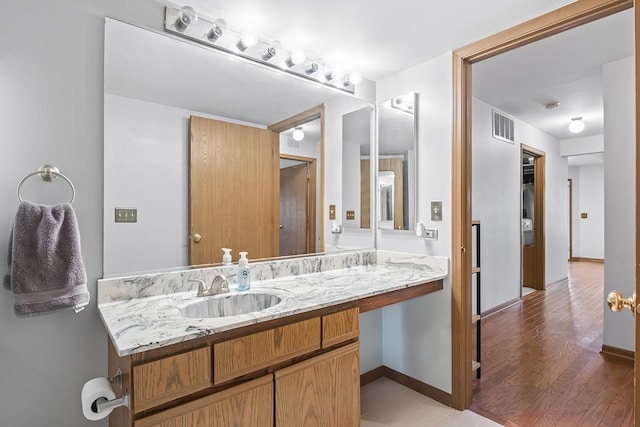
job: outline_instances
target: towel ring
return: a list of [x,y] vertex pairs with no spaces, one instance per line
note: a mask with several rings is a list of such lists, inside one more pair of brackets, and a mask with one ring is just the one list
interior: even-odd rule
[[69,203],[73,203],[75,196],[75,188],[71,181],[66,176],[59,172],[58,168],[54,166],[45,164],[36,171],[28,174],[20,181],[17,187],[17,191],[18,199],[22,202],[24,201],[21,195],[21,190],[22,186],[27,179],[35,175],[39,175],[43,181],[50,182],[54,181],[57,177],[61,177],[68,183],[71,188],[72,194],[71,199]]

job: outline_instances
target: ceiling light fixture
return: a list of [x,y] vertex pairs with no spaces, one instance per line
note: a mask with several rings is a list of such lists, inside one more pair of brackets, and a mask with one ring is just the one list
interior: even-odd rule
[[189,6],[183,6],[179,11],[178,16],[174,23],[176,30],[182,32],[186,30],[191,24],[195,24],[198,20],[198,16],[193,8]]
[[304,138],[304,131],[303,131],[301,126],[295,128],[292,134],[293,139],[298,142],[302,141]]
[[345,73],[342,69],[338,67],[335,67],[330,69],[328,73],[326,75],[327,80],[331,81],[332,80],[339,80],[343,78]]
[[309,75],[316,73],[319,69],[319,65],[316,63],[312,63],[305,69],[305,73],[308,75]]
[[570,132],[574,133],[578,133],[582,131],[585,127],[585,123],[582,121],[582,117],[573,117],[570,122],[569,127]]

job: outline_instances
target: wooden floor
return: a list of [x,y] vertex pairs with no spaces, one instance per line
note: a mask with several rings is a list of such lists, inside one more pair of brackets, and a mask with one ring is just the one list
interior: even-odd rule
[[[603,323],[603,264],[577,262],[570,264],[569,283],[562,283],[528,297],[525,301],[482,319],[482,378],[474,381],[474,392],[471,410],[510,426],[633,426],[633,362],[601,354]],[[629,316],[628,322],[633,322],[632,316],[626,311],[618,315]]]

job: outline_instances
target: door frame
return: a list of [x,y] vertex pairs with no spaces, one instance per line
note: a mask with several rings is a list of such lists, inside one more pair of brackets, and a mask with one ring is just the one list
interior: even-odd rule
[[572,249],[573,243],[573,179],[568,177],[568,191],[569,195],[568,199],[569,203],[568,207],[569,213],[569,245],[568,252],[569,256],[568,261],[573,261],[573,253]]
[[280,159],[294,160],[306,163],[308,167],[308,171],[307,206],[307,210],[309,217],[306,227],[306,253],[316,253],[316,231],[317,205],[316,201],[317,195],[317,160],[313,158],[280,153]]
[[[324,105],[320,105],[268,126],[268,129],[276,133],[280,133],[292,128],[317,119],[320,119],[320,156],[319,160],[320,166],[319,176],[320,206],[324,206],[324,193],[325,149],[325,110]],[[324,252],[324,209],[320,209],[317,220],[319,223],[319,252]],[[280,154],[281,158],[284,155]]]
[[[580,0],[459,49],[453,51],[453,121],[452,144],[452,230],[451,243],[452,357],[452,406],[460,410],[468,408],[472,398],[471,279],[471,222],[471,155],[472,151],[471,128],[472,64],[627,9],[633,7],[634,0]],[[635,36],[636,90],[640,87],[639,70],[640,62],[637,24]],[[640,151],[638,144],[640,126],[636,126],[636,162],[640,161]],[[640,266],[640,239],[636,239],[636,265]],[[636,230],[640,225],[638,203],[640,198],[636,196]],[[640,123],[640,102],[636,97],[636,121]],[[637,266],[636,289],[640,288],[640,270]],[[636,193],[640,188],[640,174],[636,173]],[[636,353],[640,336],[640,328],[636,327]],[[640,13],[635,9],[635,23],[640,19]],[[639,399],[635,399],[636,413],[640,414],[638,407]],[[636,417],[636,425],[640,425],[640,417]]]
[[[534,156],[534,242],[535,264],[534,289],[543,291],[546,287],[546,248],[545,225],[544,221],[545,215],[545,188],[546,176],[545,165],[546,163],[545,152],[521,143],[521,151],[520,158],[523,158],[524,152]],[[521,260],[523,250],[521,244]]]

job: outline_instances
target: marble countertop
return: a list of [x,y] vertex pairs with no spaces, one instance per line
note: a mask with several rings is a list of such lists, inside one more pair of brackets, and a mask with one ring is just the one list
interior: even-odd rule
[[[253,324],[390,292],[445,278],[448,272],[439,269],[425,268],[409,263],[380,263],[382,264],[365,265],[257,281],[253,283],[248,293],[263,293],[276,295],[281,298],[281,302],[269,308],[248,314],[214,318],[188,318],[181,315],[181,308],[204,298],[217,298],[220,296],[196,297],[196,290],[98,303],[99,312],[116,350],[120,356],[141,352]],[[231,294],[238,293],[231,285]]]

